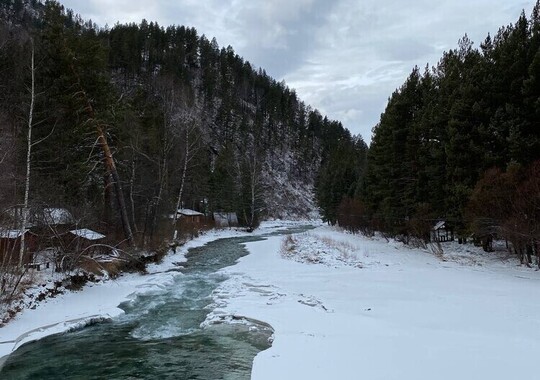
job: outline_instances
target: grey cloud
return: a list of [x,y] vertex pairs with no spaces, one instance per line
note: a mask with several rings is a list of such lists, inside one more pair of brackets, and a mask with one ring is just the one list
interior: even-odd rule
[[280,79],[287,73],[299,67],[308,54],[314,49],[316,32],[326,23],[326,16],[337,2],[322,0],[279,0],[275,1],[257,0],[237,0],[221,1],[215,0],[199,1],[195,0],[167,1],[161,0],[158,16],[161,24],[182,24],[196,27],[199,32],[210,38],[216,37],[221,46],[231,45],[237,53],[255,65],[263,68],[271,75]]
[[369,143],[372,129],[377,122],[386,105],[388,97],[394,89],[394,82],[390,81],[383,81],[378,83],[374,82],[370,84],[350,86],[346,85],[328,85],[326,91],[313,92],[302,90],[299,93],[310,93],[307,97],[308,103],[315,104],[325,114],[334,119],[339,120],[355,135],[360,134],[368,144]]
[[60,0],[65,7],[73,9],[77,13],[81,14],[84,19],[91,19],[102,26],[109,25],[113,25],[118,21],[123,23],[128,22],[139,22],[144,18],[152,20],[158,16],[159,12],[159,4],[155,2],[149,2],[142,0],[117,0],[113,1],[107,0],[89,0],[85,1],[71,0]]
[[285,1],[281,0],[272,2],[266,1],[251,1],[240,7],[235,17],[231,19],[228,25],[234,29],[237,35],[242,35],[246,44],[250,46],[249,57],[244,57],[256,65],[264,67],[270,75],[280,78],[299,67],[310,53],[316,46],[315,38],[318,30],[326,23],[326,16],[335,3],[324,0],[317,0]]
[[391,39],[383,45],[383,48],[379,49],[379,53],[382,58],[392,61],[400,60],[404,62],[413,61],[417,61],[423,57],[431,57],[434,53],[438,53],[436,47],[418,40],[407,38],[408,39],[403,38],[399,39]]
[[436,65],[444,50],[455,48],[458,40],[465,32],[478,46],[490,31],[493,36],[500,26],[515,22],[524,7],[529,14],[535,1],[517,0],[414,0],[408,1],[390,0],[156,0],[151,2],[143,0],[62,0],[67,6],[103,25],[107,23],[139,21],[143,18],[158,21],[162,26],[171,24],[194,26],[199,32],[210,38],[215,36],[222,46],[232,45],[237,53],[256,66],[260,66],[278,80],[285,79],[304,101],[331,117],[340,120],[354,133],[361,133],[366,141],[370,140],[372,127],[377,123],[390,94],[403,83],[414,66]]

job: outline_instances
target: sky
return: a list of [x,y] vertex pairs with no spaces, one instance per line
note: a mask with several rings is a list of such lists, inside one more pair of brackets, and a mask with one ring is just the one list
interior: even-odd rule
[[457,42],[466,32],[477,48],[490,32],[493,36],[501,26],[516,22],[523,9],[529,17],[535,0],[333,0],[76,0],[59,0],[62,4],[101,26],[130,22],[157,21],[161,26],[182,25],[194,27],[209,39],[216,38],[220,46],[232,46],[235,52],[279,81],[284,80],[290,88],[295,89],[300,99],[330,118],[338,120],[355,135],[360,134],[366,142],[370,142],[372,129],[377,123],[392,92],[403,84],[415,65],[422,67],[436,65],[444,52],[457,47]]

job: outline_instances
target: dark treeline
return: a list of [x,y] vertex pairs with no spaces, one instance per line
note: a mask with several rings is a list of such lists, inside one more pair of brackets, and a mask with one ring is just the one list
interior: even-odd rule
[[362,159],[349,168],[350,174],[341,208],[332,203],[328,213],[330,222],[336,220],[352,229],[377,230],[404,237],[429,238],[429,229],[439,220],[445,220],[452,224],[460,237],[467,237],[474,233],[478,238],[488,240],[495,236],[507,238],[520,255],[531,252],[540,238],[540,125],[540,3],[537,3],[530,19],[523,13],[516,23],[501,28],[495,36],[488,36],[476,49],[466,35],[459,41],[458,48],[445,53],[437,65],[422,71],[416,67],[401,87],[393,93],[379,123],[374,127],[372,140],[367,157],[367,167]]
[[352,138],[339,122],[331,121],[302,102],[293,91],[237,55],[231,47],[220,48],[215,39],[209,40],[192,28],[181,26],[164,27],[144,20],[139,24],[117,25],[111,28],[100,28],[65,9],[56,1],[3,0],[0,4],[0,129],[2,136],[0,151],[0,209],[21,205],[25,181],[26,129],[29,109],[30,59],[32,48],[36,56],[36,82],[30,199],[32,205],[68,208],[83,225],[107,232],[122,230],[117,190],[110,166],[104,166],[105,155],[98,131],[103,130],[117,168],[129,224],[138,243],[163,238],[157,235],[170,221],[168,217],[178,206],[209,213],[215,211],[236,212],[242,224],[253,228],[263,216],[303,216],[314,209],[309,200],[321,162],[332,156],[336,146],[365,144]]

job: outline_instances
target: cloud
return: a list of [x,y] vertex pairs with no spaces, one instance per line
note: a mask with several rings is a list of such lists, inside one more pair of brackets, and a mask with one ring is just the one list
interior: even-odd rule
[[[335,3],[324,0],[279,0],[275,1],[257,0],[236,0],[235,5],[235,12],[228,20],[227,27],[234,32],[235,36],[243,41],[240,47],[242,55],[257,66],[262,66],[271,75],[281,79],[286,73],[297,68],[314,47],[314,40],[317,30],[326,23],[326,15]],[[248,51],[248,57],[244,51]]]
[[103,26],[107,23],[110,27],[118,21],[124,22],[134,22],[139,23],[143,18],[152,19],[157,18],[160,14],[159,9],[160,7],[159,2],[150,2],[142,0],[117,0],[113,1],[107,0],[88,0],[84,1],[74,0],[62,0],[60,1],[65,7],[73,9],[77,13],[81,14],[84,19],[91,19]]
[[64,4],[100,24],[120,22],[138,22],[143,18],[157,21],[164,26],[173,24],[192,26],[209,38],[216,37],[221,46],[231,45],[237,53],[278,80],[285,79],[291,88],[295,88],[300,98],[331,118],[338,119],[355,134],[360,133],[369,143],[372,127],[377,123],[391,93],[403,83],[414,66],[436,65],[444,50],[454,49],[459,39],[466,33],[478,45],[490,33],[495,34],[500,26],[516,21],[522,9],[531,12],[532,1],[516,0],[409,0],[333,0],[157,0],[153,1],[133,0],[63,0]]
[[499,27],[515,21],[524,7],[531,5],[521,1],[493,0],[479,0],[472,2],[463,0],[434,2],[430,0],[402,1],[340,0],[327,17],[328,22],[317,30],[316,41],[303,65],[285,75],[287,83],[294,88],[302,99],[320,109],[330,117],[338,119],[355,134],[359,133],[369,142],[373,126],[377,123],[391,93],[404,82],[414,66],[436,65],[444,51],[457,47],[457,42],[466,32],[476,43],[476,47],[486,37],[488,32],[495,33]]

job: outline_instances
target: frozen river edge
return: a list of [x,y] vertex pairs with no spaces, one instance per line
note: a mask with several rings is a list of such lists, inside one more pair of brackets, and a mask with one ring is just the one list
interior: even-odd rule
[[175,253],[169,253],[160,264],[151,264],[147,269],[149,274],[124,274],[117,279],[96,283],[89,283],[81,291],[71,291],[43,301],[34,309],[28,309],[24,310],[5,326],[0,329],[0,369],[9,355],[23,344],[38,340],[48,336],[83,328],[91,324],[111,320],[123,314],[123,310],[118,307],[123,302],[131,299],[137,295],[150,292],[157,287],[161,287],[173,279],[174,273],[167,273],[167,270],[186,260],[185,256],[189,249],[202,246],[214,240],[233,237],[259,235],[270,233],[279,229],[299,225],[307,222],[264,222],[259,230],[251,234],[242,231],[230,230],[214,230],[190,241]]
[[[540,272],[519,265],[513,256],[499,252],[486,254],[472,245],[445,244],[443,255],[434,255],[425,250],[411,248],[396,242],[348,234],[327,225],[290,237],[272,236],[266,240],[244,243],[250,254],[241,258],[235,265],[220,270],[227,278],[212,294],[213,303],[204,324],[260,321],[274,330],[272,346],[255,357],[252,369],[252,379],[355,379],[361,377],[376,379],[432,379],[479,378],[504,379],[511,378],[538,379],[534,366],[523,366],[523,360],[532,360],[540,343],[540,305],[534,301],[534,295],[540,288]],[[234,231],[217,231],[193,240],[175,254],[167,256],[162,264],[150,266],[148,275],[125,274],[118,280],[87,286],[80,292],[67,293],[43,303],[34,310],[26,310],[0,331],[0,355],[6,355],[23,343],[123,314],[118,305],[136,295],[148,293],[167,284],[174,274],[166,271],[185,259],[187,250],[217,239],[247,235]],[[256,234],[261,235],[298,224],[266,223]]]
[[244,316],[268,323],[274,330],[272,346],[255,356],[251,380],[292,379],[418,379],[539,379],[535,367],[523,365],[523,360],[533,362],[540,343],[540,306],[533,297],[540,289],[540,275],[538,271],[520,265],[515,257],[504,252],[485,253],[472,245],[462,245],[452,242],[443,244],[444,254],[436,255],[426,250],[412,248],[397,242],[349,234],[332,227],[322,226],[314,230],[288,238],[271,237],[264,241],[245,243],[250,255],[242,257],[236,265],[220,270],[229,277],[213,292],[214,304],[206,323],[234,316]]

